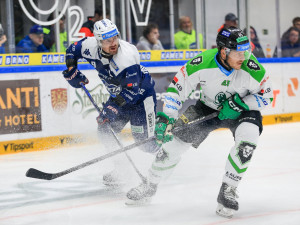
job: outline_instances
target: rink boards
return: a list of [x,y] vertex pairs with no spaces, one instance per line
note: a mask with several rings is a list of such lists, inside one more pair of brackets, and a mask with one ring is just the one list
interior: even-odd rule
[[[7,154],[28,151],[36,151],[80,144],[93,143],[98,141],[96,134],[97,127],[96,118],[98,114],[96,110],[82,90],[70,87],[60,72],[65,69],[64,60],[64,54],[28,54],[0,55],[0,154]],[[300,121],[300,92],[299,88],[300,72],[300,60],[292,59],[269,60],[265,59],[263,64],[273,84],[274,99],[272,106],[262,111],[264,117],[263,124],[273,124]],[[156,87],[158,103],[158,111],[161,110],[164,92],[178,69],[190,58],[202,51],[179,51],[169,50],[165,51],[140,52],[141,63],[147,67],[156,82]],[[96,71],[86,62],[81,62],[79,67],[88,78],[90,82],[86,86],[99,106],[108,99],[109,95],[99,78]],[[194,103],[199,96],[200,92],[196,91],[186,105]]]

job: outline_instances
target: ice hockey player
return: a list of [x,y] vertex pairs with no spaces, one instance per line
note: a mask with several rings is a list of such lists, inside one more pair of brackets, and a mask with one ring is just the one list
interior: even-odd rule
[[[197,148],[203,142],[211,131],[220,128],[229,128],[233,135],[235,143],[228,156],[223,179],[217,199],[218,204],[216,212],[218,215],[230,218],[239,207],[237,200],[237,188],[248,167],[257,145],[258,140],[263,128],[260,110],[272,103],[272,90],[268,75],[263,67],[251,53],[249,40],[240,29],[231,27],[219,32],[216,40],[218,48],[205,51],[187,62],[179,71],[168,88],[164,103],[163,112],[158,112],[156,122],[155,132],[157,141],[164,143],[163,148],[158,152],[147,177],[147,181],[132,189],[127,194],[127,205],[148,203],[156,192],[158,183],[170,174],[180,160],[182,154],[191,147]],[[182,104],[196,88],[199,83],[202,89],[202,94],[196,104],[189,106],[185,112],[178,118],[178,111],[182,106]],[[201,117],[206,116],[218,111],[218,116],[192,127],[186,128],[182,131],[172,134],[167,127],[177,127]]]
[[[116,133],[120,133],[126,124],[130,121],[132,135],[136,141],[142,140],[154,135],[156,107],[156,94],[154,88],[154,83],[148,71],[140,65],[140,59],[139,54],[135,46],[127,42],[120,39],[120,35],[117,26],[107,19],[104,19],[94,24],[94,37],[87,37],[69,46],[66,52],[66,65],[68,69],[62,72],[64,77],[73,88],[81,88],[80,82],[86,84],[89,82],[85,75],[78,69],[77,64],[78,59],[83,58],[87,60],[98,72],[99,77],[109,93],[110,97],[104,105],[101,114],[97,117],[99,138],[108,150],[112,151],[120,148],[113,134],[111,128]],[[111,185],[119,184],[121,173],[128,162],[123,160],[121,155],[114,157],[115,161],[115,169],[103,176],[103,180],[104,184]],[[159,148],[154,140],[147,145],[143,146],[144,151],[153,153],[159,149]]]

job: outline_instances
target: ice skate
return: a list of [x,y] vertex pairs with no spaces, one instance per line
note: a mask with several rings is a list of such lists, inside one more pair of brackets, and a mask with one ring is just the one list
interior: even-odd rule
[[151,202],[152,196],[156,193],[157,187],[157,185],[152,183],[147,182],[143,182],[143,183],[127,192],[127,199],[125,203],[127,205],[143,205],[148,204]]
[[236,187],[231,186],[223,182],[217,199],[218,205],[216,211],[217,214],[224,217],[228,218],[232,218],[235,211],[237,211],[239,207],[238,203],[236,200],[236,198],[238,198]]
[[112,171],[107,173],[103,175],[103,184],[109,187],[119,187],[124,185],[125,184],[123,180],[121,179],[120,174],[121,173],[119,173],[115,170]]

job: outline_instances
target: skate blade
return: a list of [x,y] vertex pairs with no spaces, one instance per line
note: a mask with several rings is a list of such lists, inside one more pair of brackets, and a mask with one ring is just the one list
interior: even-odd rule
[[140,200],[132,200],[127,198],[126,202],[125,200],[125,205],[130,206],[141,206],[150,204],[152,199],[151,197],[146,197],[148,198],[144,198]]
[[232,218],[235,211],[235,210],[227,208],[225,208],[222,204],[218,204],[216,211],[216,214],[223,217],[231,219],[229,218]]

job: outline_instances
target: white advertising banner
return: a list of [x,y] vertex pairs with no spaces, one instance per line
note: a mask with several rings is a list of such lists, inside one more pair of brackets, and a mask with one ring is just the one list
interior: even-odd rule
[[[96,133],[97,127],[96,117],[98,116],[98,112],[82,89],[75,89],[71,87],[63,77],[61,72],[45,72],[17,73],[2,73],[0,77],[0,99],[1,113],[0,124],[1,130],[0,137],[0,141],[4,141],[33,138],[75,134],[83,134]],[[299,86],[300,74],[300,63],[263,63],[273,84],[274,94],[274,100],[271,106],[263,111],[263,115],[285,114],[300,112],[300,90]],[[107,101],[109,95],[104,86],[101,82],[95,70],[84,70],[83,72],[90,81],[86,86],[92,96],[101,110],[101,103]],[[153,78],[159,82],[160,89],[169,85],[170,78],[164,80],[165,83],[161,83],[161,79],[153,73]],[[158,101],[162,100],[162,90],[158,91]],[[161,110],[161,105],[157,110]],[[160,71],[156,68],[155,72]],[[149,71],[154,72],[150,68]],[[164,67],[161,71],[165,71]],[[160,76],[165,76],[161,73]]]

